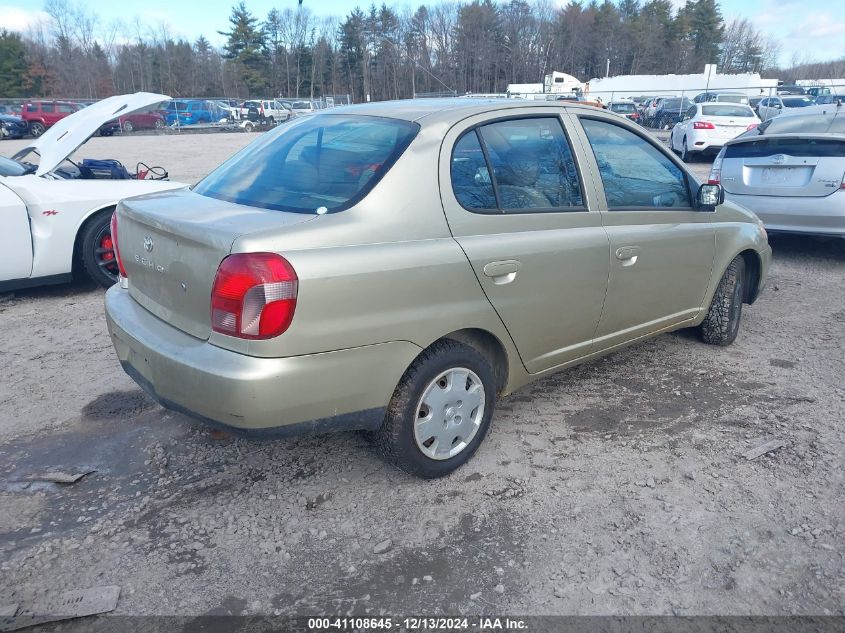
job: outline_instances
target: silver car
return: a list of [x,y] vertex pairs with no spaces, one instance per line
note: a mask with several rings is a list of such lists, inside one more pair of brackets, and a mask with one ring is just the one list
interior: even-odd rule
[[753,303],[763,286],[771,254],[764,229],[750,211],[724,201],[721,187],[699,183],[661,143],[628,120],[593,107],[536,101],[453,99],[373,103],[321,111],[266,133],[191,189],[123,201],[114,214],[113,233],[122,280],[105,295],[108,325],[114,347],[126,371],[165,406],[244,431],[284,434],[360,429],[371,431],[384,457],[409,472],[429,478],[447,474],[469,459],[488,431],[497,399],[532,381],[668,330],[695,328],[706,343],[728,346],[737,336],[743,304]]
[[825,111],[810,115],[779,116],[766,122],[726,144],[714,161],[709,181],[723,186],[728,199],[754,211],[769,231],[841,236],[845,238],[845,106],[828,106]]

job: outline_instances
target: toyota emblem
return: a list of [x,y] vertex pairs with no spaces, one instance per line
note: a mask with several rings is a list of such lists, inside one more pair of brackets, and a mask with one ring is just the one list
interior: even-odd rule
[[143,241],[143,245],[144,249],[148,252],[152,252],[154,248],[154,244],[153,239],[149,236],[145,236]]
[[772,156],[771,160],[773,164],[780,165],[784,163],[786,158],[784,154],[778,154],[773,156]]

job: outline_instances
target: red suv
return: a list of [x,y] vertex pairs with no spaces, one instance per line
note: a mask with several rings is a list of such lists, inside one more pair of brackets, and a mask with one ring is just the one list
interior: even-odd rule
[[27,124],[30,135],[34,137],[39,137],[48,128],[63,118],[81,109],[81,105],[76,103],[64,101],[54,101],[41,100],[26,102],[22,108],[21,117]]

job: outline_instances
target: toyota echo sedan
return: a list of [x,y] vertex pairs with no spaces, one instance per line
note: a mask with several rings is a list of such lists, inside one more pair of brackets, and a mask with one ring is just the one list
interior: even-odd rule
[[470,459],[488,432],[496,400],[531,381],[662,332],[696,327],[705,343],[728,345],[736,338],[743,304],[754,302],[763,285],[771,253],[763,226],[752,213],[724,200],[720,185],[699,185],[679,160],[640,127],[614,114],[579,105],[458,99],[387,102],[344,107],[302,118],[263,135],[192,188],[124,200],[112,219],[121,279],[106,295],[107,325],[124,370],[164,406],[216,425],[249,432],[281,435],[357,429],[369,430],[382,455],[405,471],[427,478],[445,475]]

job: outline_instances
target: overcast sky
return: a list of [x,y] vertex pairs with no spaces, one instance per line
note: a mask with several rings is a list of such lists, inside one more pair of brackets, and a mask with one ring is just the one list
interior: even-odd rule
[[[722,0],[721,7],[726,20],[738,15],[748,18],[760,29],[778,38],[782,44],[782,64],[789,65],[796,54],[803,61],[820,61],[845,57],[845,19],[842,14],[841,0]],[[82,4],[98,17],[102,25],[112,24],[116,21],[131,22],[137,17],[150,28],[165,22],[174,36],[183,36],[191,40],[202,34],[218,46],[224,39],[216,33],[226,29],[233,0],[207,0],[199,7],[194,3],[175,0],[144,0],[138,3],[109,0],[82,0]],[[46,17],[33,0],[0,0],[0,28],[23,31],[33,22]],[[371,2],[354,2],[346,0],[303,0],[315,15],[330,16],[344,16],[356,6],[368,7]],[[246,5],[258,18],[263,18],[271,8],[295,8],[298,0],[247,0]],[[386,3],[399,11],[424,3],[416,1],[412,2]],[[557,5],[566,5],[565,0],[556,0]],[[676,5],[683,4],[683,0],[673,0]]]

